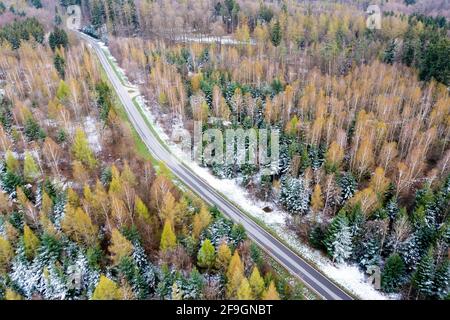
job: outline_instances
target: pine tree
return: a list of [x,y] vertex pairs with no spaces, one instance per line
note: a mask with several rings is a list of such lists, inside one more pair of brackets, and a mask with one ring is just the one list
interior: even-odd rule
[[229,247],[225,241],[224,242],[223,240],[218,249],[216,260],[216,268],[220,270],[226,271],[229,265],[232,255],[231,256],[231,251]]
[[175,248],[177,243],[175,234],[172,227],[172,222],[171,224],[170,220],[166,220],[165,224],[164,225],[161,237],[160,247],[161,251],[165,252],[166,251]]
[[241,282],[237,291],[237,299],[240,300],[253,300],[254,298],[252,291],[252,289],[247,278],[244,277]]
[[395,253],[391,255],[386,261],[385,266],[382,272],[381,277],[381,286],[383,290],[388,293],[397,292],[399,288],[402,284],[406,275],[406,270],[405,265],[402,259],[399,254]]
[[339,185],[342,191],[341,190],[341,194],[342,202],[344,203],[351,198],[354,194],[356,190],[356,182],[352,174],[350,173],[351,172],[347,173],[339,179]]
[[202,206],[199,213],[194,216],[193,221],[193,236],[198,239],[201,233],[210,223],[212,218],[210,213],[208,209],[204,206]]
[[321,188],[319,184],[316,184],[316,185],[314,188],[313,194],[311,200],[311,207],[314,212],[316,212],[320,211],[323,207],[324,206],[322,193]]
[[66,64],[65,60],[62,55],[59,52],[55,54],[54,61],[54,65],[61,79],[64,79],[65,77],[65,68]]
[[281,203],[293,214],[306,214],[309,209],[310,192],[307,187],[303,178],[296,179],[291,177],[285,177],[282,181],[281,187],[280,198]]
[[148,222],[150,221],[150,214],[148,209],[144,202],[137,196],[136,195],[135,201],[135,205],[134,210],[136,215],[141,218]]
[[54,51],[58,48],[62,47],[67,48],[69,43],[67,34],[64,30],[59,28],[55,28],[53,32],[50,33],[49,38],[49,44],[50,48]]
[[70,237],[78,243],[82,243],[88,246],[95,246],[97,243],[98,231],[98,227],[94,224],[89,216],[83,209],[79,208],[74,208],[68,205],[63,219],[61,223],[62,230]]
[[434,281],[433,282],[434,277],[434,273],[435,273],[432,253],[431,249],[428,253],[423,256],[419,264],[418,263],[417,269],[413,276],[412,283],[413,287],[417,290],[418,296],[427,297],[432,297],[433,293]]
[[33,182],[39,175],[40,173],[39,169],[32,155],[27,151],[25,152],[24,163],[24,170],[23,168],[24,177],[25,181],[29,183]]
[[278,47],[280,44],[282,40],[282,33],[281,26],[279,20],[277,20],[273,26],[270,31],[270,36],[272,44],[276,47]]
[[115,228],[111,231],[111,244],[108,248],[108,250],[111,254],[111,258],[113,262],[113,265],[117,265],[126,257],[132,256],[133,248],[133,244],[127,239]]
[[204,240],[200,249],[197,256],[198,265],[203,268],[205,268],[209,269],[213,267],[215,262],[216,257],[215,253],[215,249],[210,240],[206,239],[207,240]]
[[434,296],[439,299],[445,299],[448,297],[449,293],[449,280],[450,274],[449,267],[449,263],[448,259],[444,259],[446,260],[440,264],[436,269],[434,280],[433,285],[434,283],[433,290]]
[[326,237],[324,241],[324,245],[326,246],[328,254],[333,258],[333,262],[340,263],[344,262],[345,260],[349,258],[352,252],[352,242],[351,231],[349,225],[348,220],[344,213],[340,213],[334,218],[327,231]]
[[9,172],[17,172],[19,168],[19,162],[15,157],[13,153],[9,150],[8,149],[5,155],[5,159],[6,167]]
[[122,293],[120,289],[115,282],[111,280],[103,275],[101,275],[98,283],[94,291],[92,296],[92,300],[121,300],[122,298]]
[[255,265],[250,276],[249,281],[251,287],[255,297],[260,298],[265,289],[265,285],[264,280],[261,276],[257,267]]
[[40,242],[38,238],[30,228],[25,223],[24,228],[24,234],[23,239],[24,243],[25,253],[28,259],[31,260],[33,259],[37,252]]
[[89,146],[88,141],[84,132],[81,128],[77,128],[76,131],[72,148],[72,152],[75,158],[76,159],[86,165],[92,169],[96,164],[96,160],[94,154]]
[[274,301],[276,300],[280,300],[279,294],[278,293],[276,289],[274,281],[272,280],[269,285],[268,289],[264,292],[262,296],[262,300],[270,300]]
[[236,249],[231,259],[226,273],[227,277],[227,282],[226,293],[228,298],[235,298],[239,287],[244,276],[244,267],[242,263],[241,259],[237,250]]
[[57,99],[62,102],[67,100],[67,99],[70,95],[70,89],[64,80],[60,80],[58,88],[56,94]]

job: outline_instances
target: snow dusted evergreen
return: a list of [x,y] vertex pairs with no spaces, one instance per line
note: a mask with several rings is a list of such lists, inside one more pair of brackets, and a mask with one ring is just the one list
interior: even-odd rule
[[294,214],[304,214],[308,213],[309,209],[309,205],[311,192],[305,182],[304,178],[300,177],[298,178],[288,177],[284,177],[281,184],[280,199],[280,203],[290,212]]
[[334,262],[338,263],[342,263],[350,257],[352,253],[352,236],[347,217],[341,212],[332,222],[327,231],[326,237],[324,243],[328,253]]
[[356,181],[351,173],[345,173],[339,180],[339,185],[341,189],[341,195],[342,203],[344,203],[351,198],[352,198],[355,193],[356,189]]

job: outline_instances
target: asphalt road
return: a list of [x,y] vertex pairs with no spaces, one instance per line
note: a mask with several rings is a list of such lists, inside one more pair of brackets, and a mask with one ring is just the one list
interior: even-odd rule
[[88,42],[97,55],[126,111],[132,124],[155,159],[164,162],[177,178],[201,197],[206,202],[217,207],[221,211],[235,222],[242,224],[250,238],[256,243],[268,254],[282,265],[292,274],[297,277],[311,289],[325,300],[351,300],[351,297],[307,262],[262,228],[233,204],[222,196],[205,181],[196,175],[170,153],[159,141],[148,127],[141,114],[136,108],[128,91],[129,89],[123,85],[109,63],[105,54],[96,40],[83,34],[79,35]]

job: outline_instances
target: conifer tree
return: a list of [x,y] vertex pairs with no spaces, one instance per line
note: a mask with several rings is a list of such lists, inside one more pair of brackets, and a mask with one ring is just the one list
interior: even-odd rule
[[1,235],[0,237],[0,274],[1,274],[5,273],[8,267],[13,256],[13,250],[8,240],[4,239]]
[[176,236],[173,230],[172,223],[168,220],[167,219],[164,225],[161,237],[160,247],[161,251],[165,252],[166,251],[172,249],[176,247]]
[[432,253],[431,249],[428,253],[423,256],[419,264],[418,263],[417,269],[413,276],[412,285],[417,291],[418,296],[426,297],[430,297],[433,295],[434,279],[434,273],[435,273]]
[[65,233],[74,240],[79,243],[82,243],[88,246],[94,246],[97,244],[98,228],[92,221],[90,217],[83,209],[79,208],[75,208],[68,206],[61,225],[62,228]]
[[21,295],[9,288],[7,288],[5,294],[5,300],[13,301],[16,300],[23,300],[23,297]]
[[25,152],[24,163],[24,170],[23,168],[24,177],[25,181],[29,183],[33,182],[39,175],[40,174],[39,169],[32,155],[27,151]]
[[262,300],[270,300],[274,301],[276,300],[280,300],[279,294],[278,293],[276,289],[274,281],[272,280],[269,285],[269,286],[265,292],[263,293]]
[[54,65],[61,79],[64,79],[65,77],[65,68],[66,64],[65,60],[61,54],[59,53],[61,52],[57,52],[54,58]]
[[216,268],[220,270],[222,270],[226,272],[228,267],[230,263],[231,257],[232,257],[230,248],[229,247],[225,241],[222,241],[222,242],[219,246],[216,259]]
[[280,44],[282,40],[282,32],[280,22],[278,19],[273,26],[270,31],[270,36],[272,44],[276,47],[278,47]]
[[209,269],[213,267],[215,262],[216,257],[215,253],[215,249],[210,240],[209,239],[205,239],[202,244],[197,256],[198,264],[201,267]]
[[5,159],[6,167],[8,171],[13,172],[17,172],[19,168],[19,162],[15,157],[13,153],[9,150],[6,152]]
[[324,242],[326,248],[328,253],[332,257],[333,262],[342,263],[351,256],[352,250],[352,244],[351,233],[348,220],[344,213],[340,213],[334,218],[332,222],[328,228]]
[[143,201],[138,197],[140,196],[136,196],[135,201],[135,205],[134,210],[136,215],[141,218],[148,222],[150,221],[150,215],[147,207]]
[[310,192],[303,178],[298,179],[290,177],[285,177],[282,181],[281,187],[280,198],[281,203],[293,214],[305,214],[309,211]]
[[434,296],[439,299],[445,299],[448,297],[449,293],[449,280],[450,274],[449,267],[449,260],[445,259],[436,269],[434,280],[434,286],[433,288]]
[[70,95],[70,90],[68,86],[64,80],[60,80],[60,81],[56,94],[57,99],[62,102],[67,100],[67,99]]
[[24,234],[23,239],[24,243],[25,253],[28,258],[28,259],[32,260],[35,256],[40,243],[39,239],[29,227],[29,226],[25,224],[24,227]]
[[255,298],[260,298],[265,289],[265,285],[264,280],[261,276],[258,269],[256,265],[255,265],[250,276],[249,281],[251,287],[254,294]]
[[405,265],[402,259],[399,254],[395,253],[390,255],[386,262],[385,266],[381,275],[381,286],[383,290],[388,293],[397,292],[397,291],[404,280],[406,274],[406,270]]
[[89,146],[88,141],[84,132],[81,128],[77,128],[75,134],[74,140],[72,148],[72,152],[76,160],[77,160],[88,166],[91,170],[96,164],[96,160],[94,154]]
[[108,248],[109,252],[111,253],[111,257],[114,265],[118,265],[125,257],[130,257],[133,252],[133,246],[131,242],[127,239],[114,227],[111,234],[111,244]]
[[171,294],[172,300],[183,300],[183,293],[182,289],[178,286],[177,282],[175,281],[172,286],[172,292]]
[[227,297],[231,299],[236,298],[237,292],[242,281],[244,277],[244,267],[242,263],[241,259],[237,250],[236,249],[230,261],[227,271],[227,284],[226,291]]
[[193,221],[193,236],[198,239],[201,233],[210,223],[212,218],[210,213],[208,209],[204,206],[202,206],[199,213],[194,216]]
[[101,275],[98,283],[94,291],[92,296],[92,300],[121,300],[123,297],[121,290],[115,282],[103,275]]
[[253,300],[254,298],[252,291],[252,289],[247,278],[244,277],[241,282],[237,291],[237,299],[240,300]]
[[311,200],[311,207],[314,212],[316,212],[320,211],[323,207],[324,206],[322,193],[321,188],[319,184],[315,184],[317,185],[314,188],[314,189]]

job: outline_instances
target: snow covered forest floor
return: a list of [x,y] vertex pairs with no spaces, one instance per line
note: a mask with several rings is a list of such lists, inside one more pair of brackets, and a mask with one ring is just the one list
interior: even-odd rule
[[[159,136],[169,147],[172,153],[198,175],[208,182],[212,187],[218,190],[256,220],[263,224],[280,238],[302,257],[312,262],[316,267],[319,270],[355,296],[362,299],[372,300],[399,299],[399,295],[385,295],[375,289],[372,284],[368,283],[368,277],[364,273],[360,271],[356,265],[343,264],[335,265],[330,260],[318,251],[301,242],[291,229],[289,229],[288,224],[290,217],[288,213],[279,208],[274,208],[274,204],[252,199],[251,194],[239,185],[237,179],[217,179],[207,168],[201,167],[196,163],[192,161],[189,155],[182,151],[181,147],[174,143],[169,135],[166,131],[164,125],[156,114],[152,113],[152,109],[148,102],[140,96],[136,100]],[[115,69],[122,78],[126,87],[137,87],[133,84],[129,83],[126,75],[126,71],[119,67],[116,60],[111,54],[106,45],[102,45]],[[268,206],[275,209],[271,212],[266,212],[262,209]],[[167,132],[176,129],[177,124],[172,124],[172,128],[167,128]]]

